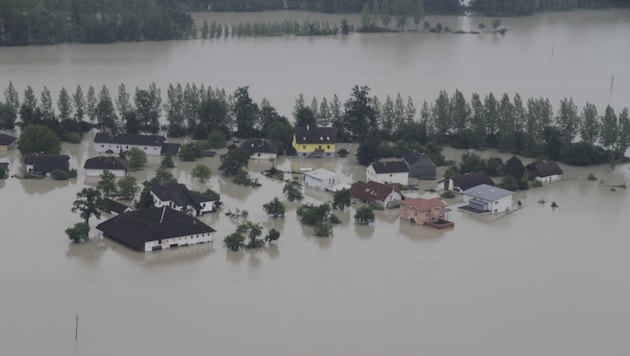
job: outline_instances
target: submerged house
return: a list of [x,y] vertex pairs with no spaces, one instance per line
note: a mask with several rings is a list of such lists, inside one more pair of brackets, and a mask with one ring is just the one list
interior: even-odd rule
[[464,191],[463,195],[463,199],[467,204],[464,209],[478,213],[494,213],[510,211],[512,210],[513,200],[513,192],[508,190],[486,184],[482,184]]
[[408,153],[402,157],[403,160],[407,166],[409,171],[409,176],[417,178],[421,180],[432,180],[436,179],[436,166],[432,160],[423,154],[416,151],[413,151]]
[[437,182],[437,190],[451,190],[455,192],[461,193],[469,189],[479,185],[484,184],[494,186],[495,182],[485,173],[479,172],[475,172],[459,175],[451,176]]
[[331,127],[313,127],[308,126],[304,127],[298,127],[294,128],[292,142],[292,148],[296,151],[292,153],[297,157],[312,158],[331,158],[335,157],[336,152],[337,134],[336,129]]
[[36,155],[27,155],[24,159],[26,167],[26,172],[35,175],[46,176],[55,170],[61,170],[67,172],[69,171],[69,161],[70,157],[67,155],[45,154],[38,154]]
[[165,136],[155,135],[127,134],[122,134],[112,135],[108,133],[96,133],[94,140],[94,148],[97,153],[118,153],[121,151],[126,152],[133,148],[137,148],[143,151],[148,155],[161,155],[166,140]]
[[556,162],[548,160],[540,160],[531,163],[525,166],[526,169],[530,178],[540,182],[540,183],[545,184],[556,182],[561,180],[564,171],[560,168]]
[[100,156],[87,159],[85,163],[83,168],[86,168],[86,177],[93,177],[102,175],[106,170],[112,173],[117,177],[123,177],[127,175],[129,168],[127,160],[118,157],[108,156]]
[[439,198],[426,199],[422,198],[407,198],[400,203],[400,217],[413,223],[420,225],[428,225],[440,229],[452,227],[455,226],[453,222],[447,220],[447,213],[451,211],[447,204]]
[[322,168],[319,168],[314,170],[305,172],[304,175],[305,179],[304,181],[304,185],[318,190],[323,190],[332,191],[334,187],[340,183],[340,179],[339,174]]
[[210,212],[214,211],[214,200],[201,193],[189,190],[184,184],[176,183],[169,183],[167,184],[154,186],[150,188],[150,193],[153,199],[155,207],[161,207],[166,206],[176,210],[193,214],[197,216],[206,212]]
[[254,139],[249,139],[240,144],[240,148],[248,152],[250,159],[273,160],[277,157],[278,150],[274,144],[270,140],[258,138],[252,138]]
[[0,133],[0,152],[3,151],[7,151],[11,149],[16,143],[17,142],[17,138],[13,136],[2,133]]
[[116,200],[109,198],[104,198],[101,202],[100,209],[113,216],[115,216],[129,211],[133,211],[133,209],[127,205],[124,204]]
[[356,201],[385,208],[393,208],[398,207],[400,203],[404,198],[400,191],[398,184],[388,184],[372,181],[365,182],[359,181],[351,185],[350,190],[351,198]]
[[380,161],[371,163],[366,169],[366,181],[374,181],[387,184],[397,183],[403,185],[408,185],[409,169],[403,160],[398,161]]
[[187,214],[165,206],[161,208],[151,208],[121,213],[97,225],[96,229],[100,230],[104,236],[138,251],[152,251],[202,243],[211,242],[215,229]]

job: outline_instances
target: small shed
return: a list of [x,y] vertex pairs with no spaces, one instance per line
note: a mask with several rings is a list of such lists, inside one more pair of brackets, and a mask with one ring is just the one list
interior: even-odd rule
[[477,213],[496,213],[510,211],[512,210],[513,201],[512,197],[514,192],[486,184],[482,184],[464,191],[463,198],[466,204],[465,209]]
[[561,180],[564,171],[560,168],[556,162],[548,160],[539,160],[526,165],[526,167],[529,177],[543,184],[547,184],[559,181]]
[[319,190],[324,190],[331,191],[334,187],[340,183],[340,179],[338,174],[322,168],[320,168],[307,172],[304,174],[305,178],[305,186],[307,186]]
[[421,180],[436,180],[436,166],[432,160],[428,157],[423,154],[416,151],[412,151],[403,156],[403,160],[407,166],[409,171],[409,176],[417,178]]

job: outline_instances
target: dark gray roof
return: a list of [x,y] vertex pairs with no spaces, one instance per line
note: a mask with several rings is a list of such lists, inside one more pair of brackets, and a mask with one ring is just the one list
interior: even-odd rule
[[419,161],[428,162],[435,167],[435,165],[432,160],[423,154],[416,151],[411,151],[402,157],[406,164],[409,166],[413,165],[419,162]]
[[562,169],[558,166],[556,162],[548,160],[541,160],[530,163],[526,167],[529,174],[538,177],[545,177],[555,175],[562,175],[563,173]]
[[409,172],[408,166],[402,161],[378,161],[380,162],[375,162],[371,164],[377,174],[388,173],[398,173]]
[[495,201],[504,197],[513,195],[512,191],[507,190],[497,187],[485,184],[482,184],[466,190],[465,190],[463,194],[469,196],[480,199],[488,201]]
[[127,170],[129,169],[127,161],[121,158],[116,157],[104,156],[100,156],[87,159],[84,165],[84,169],[92,169],[115,170]]
[[178,206],[192,206],[196,211],[202,210],[201,203],[211,201],[211,199],[201,193],[189,190],[184,184],[176,183],[169,183],[162,185],[158,185],[151,187],[151,191],[162,201],[171,201]]
[[168,207],[152,208],[122,213],[103,222],[95,227],[104,233],[104,235],[110,238],[137,250],[144,251],[144,246],[145,242],[176,237],[215,232],[216,230],[195,218],[187,214]]
[[337,141],[337,136],[336,129],[331,127],[312,127],[309,126],[305,127],[297,127],[293,130],[298,144],[335,144]]
[[25,163],[28,165],[33,165],[33,172],[38,173],[49,173],[57,169],[69,171],[69,156],[67,155],[37,154],[39,155],[27,155],[25,158]]
[[169,153],[174,156],[178,154],[180,148],[180,144],[176,143],[162,143],[161,155],[165,155]]
[[102,200],[102,202],[101,209],[111,214],[112,212],[118,214],[120,214],[128,210],[128,209],[133,210],[128,206],[115,200],[108,198],[106,198]]
[[14,143],[17,139],[18,138],[2,133],[0,133],[0,145],[3,146],[8,146]]
[[124,134],[112,135],[108,133],[96,133],[94,140],[95,143],[106,143],[126,145],[133,145],[156,146],[162,146],[166,140],[165,136],[153,135],[129,134]]
[[249,139],[241,143],[240,148],[246,150],[250,155],[258,153],[272,153],[274,154],[278,152],[278,150],[274,144],[270,141],[265,139],[257,138]]
[[[453,176],[445,179],[453,179],[453,187],[459,187],[463,191],[482,184],[485,184],[493,186],[495,185],[494,181],[485,173],[479,172],[475,172],[462,175]],[[443,182],[443,180],[439,182]]]

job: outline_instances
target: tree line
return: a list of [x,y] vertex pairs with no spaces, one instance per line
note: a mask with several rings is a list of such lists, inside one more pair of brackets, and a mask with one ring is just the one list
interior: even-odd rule
[[479,148],[490,147],[516,154],[553,159],[584,165],[622,159],[630,143],[630,121],[627,107],[618,112],[608,105],[601,113],[594,104],[588,102],[580,109],[571,97],[562,99],[556,112],[548,98],[530,98],[525,100],[517,93],[511,98],[507,93],[497,97],[492,92],[483,97],[474,92],[469,100],[458,89],[451,95],[442,90],[433,102],[424,101],[418,110],[411,96],[404,98],[399,94],[382,98],[372,96],[368,86],[354,86],[348,99],[343,103],[335,93],[331,98],[312,98],[309,104],[300,93],[293,108],[292,120],[282,115],[264,98],[258,104],[250,97],[248,87],[239,87],[231,94],[222,89],[193,84],[169,84],[163,99],[162,91],[153,83],[147,88],[135,88],[133,94],[121,83],[115,95],[104,85],[98,91],[90,85],[85,94],[80,84],[72,93],[61,87],[56,104],[46,86],[37,97],[29,85],[21,97],[10,82],[4,93],[5,101],[0,101],[0,129],[12,129],[16,126],[43,125],[53,129],[62,140],[78,142],[82,132],[94,127],[100,131],[114,133],[165,133],[171,137],[189,136],[198,140],[221,141],[232,136],[243,138],[266,137],[283,150],[291,146],[291,133],[294,126],[331,126],[336,128],[339,139],[346,142],[367,142],[376,147],[367,157],[401,156],[414,148],[433,156],[440,164],[439,151],[433,147],[446,144],[458,148]]
[[473,11],[479,13],[489,16],[517,16],[532,15],[536,13],[552,11],[565,11],[583,8],[584,9],[597,9],[613,7],[630,7],[630,0],[599,0],[595,1],[591,0],[472,0],[469,4],[468,8]]
[[[305,21],[301,22],[295,21],[287,21],[270,23],[260,22],[249,23],[251,22],[241,23],[229,27],[228,25],[215,22],[209,24],[205,20],[199,31],[199,36],[203,39],[238,37],[266,37],[287,35],[306,36],[318,36],[335,35],[340,33],[340,27],[336,25],[331,25],[327,22],[321,23],[317,21],[313,22]],[[349,27],[347,21],[341,23],[341,30],[343,30],[344,26]],[[349,33],[351,29],[347,28],[344,32]]]
[[4,0],[0,4],[0,45],[7,46],[39,44],[51,44],[69,42],[103,43],[127,41],[182,39],[193,38],[195,33],[192,17],[183,10],[178,1],[159,0],[69,0]]

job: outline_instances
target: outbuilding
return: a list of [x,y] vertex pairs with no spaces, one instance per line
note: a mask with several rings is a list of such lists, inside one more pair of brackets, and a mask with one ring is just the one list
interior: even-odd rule
[[305,186],[313,188],[319,190],[323,190],[332,191],[334,187],[340,183],[340,179],[338,174],[334,172],[321,168],[319,168],[314,170],[304,173],[305,178],[304,182]]
[[512,210],[513,200],[513,192],[508,190],[486,184],[482,184],[464,191],[463,195],[463,199],[467,204],[465,208],[470,211],[478,213],[496,213],[510,211]]
[[397,183],[403,185],[408,185],[409,170],[407,165],[401,160],[396,160],[392,161],[380,161],[371,163],[366,169],[366,181],[374,181],[387,184]]
[[86,177],[92,177],[101,176],[105,171],[109,171],[117,177],[123,177],[127,175],[129,169],[128,162],[124,159],[118,157],[108,156],[98,156],[86,160],[84,167],[86,170]]
[[543,184],[547,184],[560,181],[563,175],[563,171],[556,162],[548,160],[539,160],[526,165],[526,167],[529,177]]

